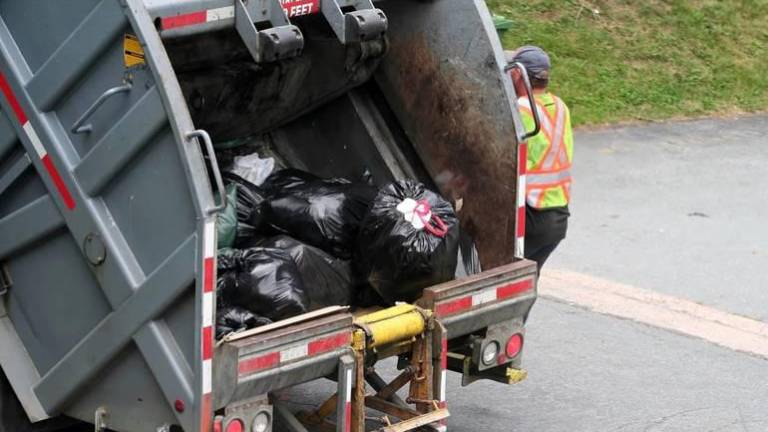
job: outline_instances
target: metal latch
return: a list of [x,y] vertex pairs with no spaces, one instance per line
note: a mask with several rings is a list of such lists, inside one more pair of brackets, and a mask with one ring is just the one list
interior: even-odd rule
[[[321,10],[342,44],[372,40],[382,38],[387,31],[388,23],[386,15],[379,9],[375,8],[371,0],[326,0],[321,3]],[[356,10],[346,13],[342,12],[342,7],[352,7]]]
[[[235,27],[256,63],[266,63],[297,56],[302,52],[304,45],[304,38],[298,27],[291,25],[281,5],[279,0],[270,0],[258,2],[254,0],[235,0]],[[263,30],[257,30],[255,23],[267,23],[270,27]]]

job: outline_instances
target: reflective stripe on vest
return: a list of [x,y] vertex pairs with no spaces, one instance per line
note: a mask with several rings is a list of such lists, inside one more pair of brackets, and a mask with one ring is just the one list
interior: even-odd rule
[[[571,178],[570,169],[571,165],[565,140],[566,131],[567,109],[559,98],[554,97],[556,107],[554,117],[537,99],[535,103],[541,125],[541,133],[547,142],[547,147],[538,159],[533,162],[527,173],[527,186],[526,201],[528,205],[537,208],[542,208],[567,205],[570,197]],[[522,97],[518,103],[524,113],[533,116],[529,100]],[[555,195],[554,204],[551,196],[547,199],[547,192],[555,192],[562,189],[562,195]],[[560,198],[556,196],[564,197],[564,203]]]

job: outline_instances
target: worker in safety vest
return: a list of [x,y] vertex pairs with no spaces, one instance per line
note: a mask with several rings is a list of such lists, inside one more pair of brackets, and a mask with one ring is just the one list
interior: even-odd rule
[[540,132],[527,140],[526,209],[525,257],[537,262],[539,272],[547,259],[566,235],[568,219],[570,215],[568,207],[571,189],[571,169],[573,154],[573,140],[569,110],[562,100],[547,90],[550,76],[550,58],[541,48],[534,46],[524,46],[512,52],[506,52],[507,61],[521,63],[526,69],[533,91],[535,101],[533,108],[526,94],[524,80],[518,67],[511,72],[517,95],[521,96],[518,102],[525,130],[530,131],[534,129],[533,109],[537,109],[541,127]]

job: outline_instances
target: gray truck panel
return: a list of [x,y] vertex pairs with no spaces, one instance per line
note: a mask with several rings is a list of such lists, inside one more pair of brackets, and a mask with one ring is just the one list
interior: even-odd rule
[[83,16],[87,15],[98,2],[98,0],[84,0],[61,2],[45,0],[27,0],[21,1],[5,0],[0,3],[0,14],[15,37],[16,42],[33,72],[40,67],[63,40],[67,38],[80,22]]
[[[211,265],[215,238],[215,205],[200,140],[207,135],[195,131],[185,96],[195,108],[195,91],[213,85],[210,100],[216,100],[226,80],[248,78],[253,59],[238,57],[234,77],[220,75],[232,55],[218,37],[194,31],[204,42],[195,53],[182,38],[162,41],[151,14],[141,0],[73,0],[64,2],[0,0],[0,72],[8,85],[0,99],[0,211],[0,263],[7,268],[14,283],[2,299],[9,315],[0,343],[18,336],[41,376],[34,382],[37,373],[7,374],[15,387],[32,388],[37,401],[49,415],[65,413],[90,422],[97,407],[107,406],[110,428],[129,431],[150,430],[171,422],[193,432],[208,424],[211,361],[204,362],[203,325],[209,325],[216,301],[205,301],[204,280],[215,280],[215,270],[205,271],[205,259]],[[196,123],[207,121],[222,140],[250,133],[273,132],[277,147],[305,146],[291,150],[301,158],[330,160],[328,167],[316,164],[313,169],[357,178],[365,169],[351,170],[348,159],[370,168],[381,183],[416,171],[394,147],[401,142],[412,141],[436,180],[448,169],[457,176],[476,176],[485,168],[478,154],[500,158],[505,175],[514,173],[514,102],[511,87],[501,70],[502,57],[482,1],[393,2],[392,56],[377,80],[407,134],[387,130],[385,114],[363,90],[346,93],[369,80],[386,45],[383,40],[343,47],[330,34],[323,16],[307,17],[308,39],[317,47],[285,65],[260,66],[248,91],[230,101],[248,103],[196,108]],[[147,65],[129,68],[123,65],[124,34],[136,35],[144,48]],[[498,171],[472,183],[470,193],[501,181],[505,204],[514,203],[514,185]],[[494,250],[483,233],[499,231],[477,215],[484,208],[471,201],[465,221],[480,223],[481,248]],[[283,376],[258,388],[260,392],[296,379]],[[323,127],[298,127],[305,115],[319,120]],[[445,121],[468,126],[472,134],[462,136]],[[163,0],[160,12],[174,14],[173,2]],[[513,233],[514,219],[493,221]],[[73,132],[73,124],[80,120],[91,129]],[[315,148],[310,147],[317,131],[326,132]],[[330,108],[306,114],[342,95]],[[437,107],[423,102],[444,94]],[[166,47],[182,70],[174,72]],[[190,8],[213,2],[178,2]],[[247,54],[238,38],[228,41]],[[292,121],[297,127],[274,131]],[[478,99],[467,95],[472,89],[479,91]],[[456,199],[456,190],[440,185]],[[471,161],[457,167],[455,159]],[[208,64],[197,65],[197,54]]]
[[[45,247],[29,247],[9,260],[8,269],[13,278],[14,287],[24,287],[24,289],[9,289],[9,314],[14,323],[25,321],[30,333],[20,331],[20,336],[25,342],[34,341],[36,349],[31,351],[32,358],[41,374],[45,374],[109,312],[109,307],[86,264],[81,257],[78,248],[71,240],[71,236],[64,230],[59,230],[54,234],[46,236]],[[62,274],[67,274],[66,285],[62,285]],[[80,282],[69,285],[70,280]],[[31,219],[26,223],[35,223]]]
[[18,139],[12,124],[5,113],[1,113],[0,116],[0,157],[4,157],[8,151],[10,151],[13,147],[17,145]]
[[[211,193],[198,147],[183,135],[194,130],[188,119],[182,130],[177,119],[188,115],[181,97],[169,97],[168,79],[158,81],[156,65],[164,60],[163,47],[154,49],[147,66],[127,70],[123,63],[123,33],[154,32],[149,19],[134,4],[128,16],[117,0],[66,2],[0,2],[1,71],[24,114],[20,117],[7,96],[1,104],[4,118],[0,125],[0,166],[9,183],[0,200],[0,257],[14,280],[6,300],[11,322],[42,376],[33,391],[49,414],[65,413],[90,421],[97,406],[118,406],[122,409],[109,415],[115,428],[145,430],[175,422],[193,431],[199,418],[201,306],[195,286],[201,287],[202,207],[211,207]],[[132,89],[109,98],[85,121],[93,126],[89,133],[72,134],[71,126],[106,90],[132,81]],[[35,170],[18,165],[25,152]],[[38,136],[44,153],[37,151],[29,127]],[[162,77],[174,78],[166,57]],[[186,404],[182,413],[173,409],[176,399]],[[61,185],[73,199],[67,201]],[[173,304],[167,321],[165,315]]]

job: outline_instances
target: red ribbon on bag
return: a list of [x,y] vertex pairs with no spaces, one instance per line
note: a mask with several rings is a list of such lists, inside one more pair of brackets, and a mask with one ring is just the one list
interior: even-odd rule
[[[441,218],[431,213],[431,207],[427,200],[419,200],[415,209],[414,212],[424,224],[424,229],[431,234],[441,238],[445,237],[448,231],[448,227]],[[434,225],[431,223],[434,222]]]

